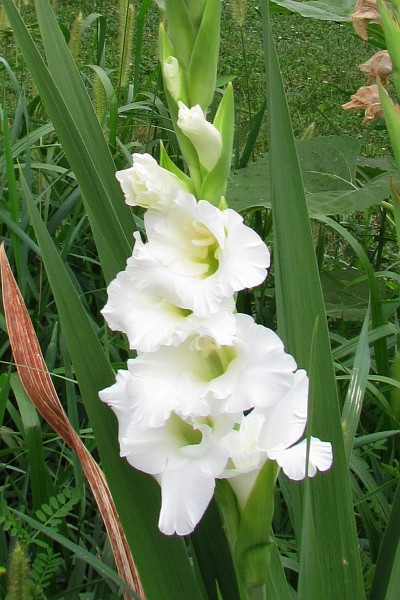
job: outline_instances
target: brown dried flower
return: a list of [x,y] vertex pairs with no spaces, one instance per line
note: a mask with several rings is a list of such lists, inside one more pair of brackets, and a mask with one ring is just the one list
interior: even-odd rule
[[369,21],[380,21],[380,15],[377,6],[377,0],[357,0],[357,2],[354,13],[350,15],[351,21],[352,19],[354,29],[359,37],[366,41],[368,40],[367,28]]
[[368,83],[373,83],[378,77],[384,86],[387,83],[388,79],[392,72],[392,62],[388,50],[382,50],[373,55],[369,60],[359,66],[360,70],[368,75]]
[[356,93],[352,95],[350,101],[342,105],[343,110],[356,109],[365,109],[365,116],[363,122],[365,124],[376,118],[384,118],[379,96],[378,86],[375,84],[373,85],[360,87]]

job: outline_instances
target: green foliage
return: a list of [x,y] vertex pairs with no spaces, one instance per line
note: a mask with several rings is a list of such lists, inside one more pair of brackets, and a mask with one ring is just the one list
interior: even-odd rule
[[47,527],[51,527],[58,530],[60,525],[71,512],[74,506],[81,500],[82,494],[80,490],[74,490],[74,493],[67,488],[64,493],[60,493],[55,496],[51,496],[48,503],[42,504],[41,508],[36,511],[37,518]]
[[60,569],[64,564],[64,560],[60,553],[54,553],[50,546],[47,546],[46,551],[37,553],[31,567],[30,575],[35,584],[37,590],[43,591],[50,586],[54,577],[60,570]]
[[[363,589],[374,598],[395,598],[399,569],[399,470],[396,458],[399,430],[398,323],[398,251],[395,225],[388,200],[394,193],[388,179],[400,180],[392,158],[375,156],[388,153],[387,131],[370,127],[362,131],[359,116],[344,114],[339,107],[361,83],[356,65],[372,53],[371,47],[354,38],[344,23],[355,2],[296,2],[272,1],[274,33],[296,134],[309,133],[296,143],[301,179],[278,91],[278,70],[274,65],[274,100],[269,110],[271,138],[266,137],[263,59],[259,44],[262,23],[255,2],[236,3],[235,23],[227,6],[222,6],[222,42],[218,86],[232,78],[237,109],[236,167],[227,191],[227,204],[240,211],[273,248],[273,263],[267,284],[260,290],[241,293],[239,305],[269,326],[278,327],[316,382],[312,401],[313,429],[336,442],[335,490],[327,474],[320,483],[305,484],[304,503],[298,488],[281,477],[273,519],[274,538],[261,538],[268,547],[271,572],[265,584],[270,598],[281,600],[295,596],[320,599],[321,572],[329,583],[331,596],[361,598]],[[20,8],[28,24],[27,31],[8,0],[2,5],[0,66],[2,81],[0,168],[0,232],[32,318],[57,389],[70,418],[92,452],[100,451],[106,467],[108,454],[96,446],[97,395],[88,400],[88,389],[104,386],[114,377],[108,358],[116,370],[130,356],[124,339],[107,331],[99,312],[105,302],[105,283],[122,267],[131,249],[133,228],[142,224],[140,211],[127,211],[114,180],[114,170],[128,166],[133,151],[149,151],[174,158],[178,168],[183,168],[160,83],[154,48],[160,17],[151,0],[137,3],[134,36],[131,22],[106,14],[107,4],[80,3],[83,20],[73,2],[58,4],[58,25],[39,1],[39,21],[31,4]],[[93,502],[84,487],[79,462],[33,410],[15,378],[3,317],[0,313],[0,359],[9,372],[0,374],[1,471],[0,564],[6,565],[16,538],[21,543],[26,593],[52,597],[60,584],[74,594],[119,598],[121,582],[115,572]],[[126,475],[131,483],[115,492],[151,598],[235,598],[239,594],[223,534],[214,504],[191,541],[162,539],[157,530],[158,491],[146,479],[123,470],[115,442],[108,468],[115,490]],[[304,209],[299,217],[297,204],[304,205],[300,182],[304,183],[308,211],[315,221],[310,230]],[[340,553],[332,540],[339,529],[351,552]],[[110,439],[116,434],[108,415],[102,425]],[[5,5],[13,15],[14,33],[4,20]],[[345,576],[336,558],[351,555]],[[317,359],[311,351],[312,334],[318,339]],[[77,65],[72,63],[62,36],[68,41]],[[376,27],[372,39],[382,44],[381,32]],[[5,577],[1,577],[0,595],[6,595]],[[298,14],[277,14],[284,6]],[[81,342],[82,331],[90,347],[87,352]],[[252,163],[252,158],[269,149],[268,154]],[[275,161],[272,177],[268,172],[269,160]],[[73,7],[78,19],[68,24]],[[312,19],[341,20],[342,25]],[[21,49],[30,63],[23,67]],[[18,48],[12,41],[15,33],[21,42]],[[326,566],[332,559],[336,575]],[[154,569],[156,557],[164,567]]]

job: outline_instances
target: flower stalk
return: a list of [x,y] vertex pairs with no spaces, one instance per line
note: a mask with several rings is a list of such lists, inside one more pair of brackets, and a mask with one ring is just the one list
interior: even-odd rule
[[108,286],[108,301],[102,312],[110,328],[124,332],[137,356],[128,360],[127,369],[118,371],[115,384],[100,392],[100,398],[112,408],[118,418],[120,452],[131,466],[154,476],[161,487],[160,530],[165,534],[190,535],[204,514],[218,484],[217,497],[226,524],[242,598],[264,598],[272,543],[271,536],[275,482],[280,468],[294,481],[331,468],[332,446],[315,438],[301,441],[307,424],[308,376],[285,351],[281,340],[273,331],[255,323],[253,317],[236,312],[236,292],[261,284],[266,278],[271,256],[264,242],[225,201],[226,186],[231,164],[233,137],[233,87],[228,84],[211,123],[208,110],[214,96],[219,44],[220,0],[165,0],[167,27],[160,27],[160,60],[171,118],[188,172],[177,169],[161,145],[160,165],[151,156],[134,154],[132,166],[115,174],[123,189],[127,205],[144,207],[145,241],[135,232],[135,245],[126,267]]

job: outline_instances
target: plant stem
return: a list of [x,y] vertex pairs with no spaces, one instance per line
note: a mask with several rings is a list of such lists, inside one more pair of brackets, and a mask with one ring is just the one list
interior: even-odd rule
[[246,589],[246,600],[266,600],[266,588],[265,583],[264,585],[258,586],[252,586]]

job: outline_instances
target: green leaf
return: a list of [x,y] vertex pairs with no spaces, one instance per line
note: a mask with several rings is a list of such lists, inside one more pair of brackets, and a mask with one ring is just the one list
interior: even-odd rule
[[[307,205],[310,216],[342,214],[348,214],[357,210],[364,210],[390,197],[389,175],[393,177],[400,183],[400,177],[390,163],[384,166],[385,172],[376,174],[361,187],[356,181],[356,171],[360,146],[358,141],[348,136],[327,136],[297,141],[296,144],[306,196]],[[257,207],[271,207],[270,179],[266,172],[270,156],[266,155],[244,169],[240,169],[231,179],[228,185],[227,199],[229,206],[240,212]]]
[[271,3],[297,13],[305,17],[324,20],[328,20],[337,22],[349,20],[349,15],[354,11],[355,5],[355,0],[305,0],[301,2],[293,0],[270,0]]
[[[377,284],[376,277],[368,258],[360,244],[345,228],[338,223],[328,217],[320,217],[319,219],[337,231],[349,243],[356,253],[364,269],[368,279],[371,301],[371,306],[372,328],[382,327],[385,323],[379,289]],[[378,372],[382,375],[389,375],[389,369],[388,352],[385,339],[380,339],[375,344],[375,356]]]
[[81,188],[106,280],[111,280],[125,265],[126,258],[130,254],[132,245],[132,233],[136,227],[130,211],[123,201],[122,193],[115,179],[115,167],[93,108],[81,78],[74,63],[57,22],[47,0],[42,0],[36,3],[43,42],[49,66],[45,64],[12,0],[4,0],[3,4],[20,48],[58,135],[61,143]]
[[27,395],[17,374],[11,375],[11,384],[18,406],[22,421],[24,438],[25,444],[29,459],[29,471],[32,494],[33,508],[36,509],[43,505],[54,491],[51,486],[47,467],[46,468],[43,443],[42,426],[36,409]]
[[192,52],[196,37],[196,32],[190,17],[186,3],[179,0],[165,0],[165,9],[168,25],[168,35],[171,41],[175,53],[182,68],[185,70],[189,67],[189,61]]
[[187,80],[190,103],[191,106],[199,104],[205,112],[212,102],[215,90],[220,37],[220,24],[221,0],[206,0],[200,26],[196,34],[196,38],[190,59],[190,63],[187,72]]
[[380,550],[376,567],[374,579],[371,592],[371,600],[396,600],[398,596],[400,576],[400,482],[399,482],[393,503],[390,516]]
[[41,532],[72,552],[75,556],[89,565],[104,578],[109,579],[118,585],[134,599],[139,600],[139,598],[126,584],[118,575],[114,570],[100,560],[93,554],[81,546],[78,545],[58,533],[51,528],[46,526],[32,518],[17,510],[10,508],[11,512],[16,515],[22,520],[35,529]]
[[202,519],[191,536],[197,559],[201,572],[210,600],[217,597],[217,588],[221,593],[223,598],[227,600],[240,600],[239,590],[234,567],[225,531],[223,530],[216,503],[213,499]]
[[361,412],[365,390],[366,388],[370,366],[370,352],[368,343],[369,309],[365,317],[356,352],[352,369],[350,381],[342,413],[342,425],[345,449],[348,462],[350,459],[352,450]]
[[[329,472],[318,475],[309,482],[317,555],[303,545],[300,551],[307,553],[307,560],[303,560],[300,577],[314,589],[323,589],[325,599],[342,598],[360,599],[364,597],[362,574],[347,466],[343,443],[334,371],[322,294],[301,174],[281,76],[269,22],[268,3],[264,0],[262,6],[267,88],[270,158],[271,197],[273,210],[276,294],[278,329],[288,351],[294,355],[300,367],[308,368],[310,363],[310,341],[313,337],[315,322],[319,317],[319,326],[314,339],[319,368],[314,370],[310,393],[310,401],[313,408],[313,434],[332,443],[335,463]],[[302,538],[302,503],[300,491],[304,484],[287,484],[292,500],[296,538]],[[320,561],[321,569],[314,571],[316,560]],[[307,596],[307,600],[322,600],[321,597]],[[311,583],[320,573],[323,580]]]
[[234,548],[234,556],[238,578],[242,585],[243,590],[246,590],[250,597],[256,597],[256,590],[264,590],[270,568],[270,554],[274,542],[271,536],[271,528],[274,509],[274,489],[279,468],[274,461],[267,460],[259,473],[250,495],[240,515],[240,521]]

